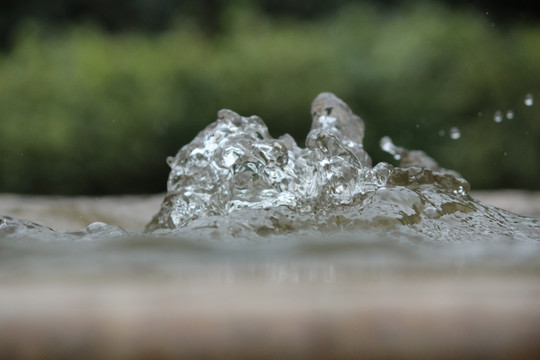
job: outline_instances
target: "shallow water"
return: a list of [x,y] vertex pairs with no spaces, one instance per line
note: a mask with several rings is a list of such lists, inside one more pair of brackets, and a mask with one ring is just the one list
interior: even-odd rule
[[323,92],[312,103],[312,127],[306,139],[307,148],[300,148],[288,134],[274,140],[263,121],[255,116],[245,118],[229,110],[220,110],[217,120],[168,160],[171,170],[167,185],[168,191],[160,210],[148,225],[145,233],[132,233],[113,225],[94,223],[79,231],[53,230],[39,224],[0,215],[0,277],[40,277],[65,271],[64,276],[103,277],[126,274],[141,276],[176,277],[203,275],[231,280],[241,275],[270,280],[331,281],[351,271],[357,272],[412,270],[515,269],[537,271],[540,266],[540,220],[521,216],[474,201],[469,195],[469,183],[456,172],[440,167],[437,162],[422,151],[406,149],[393,144],[389,137],[381,138],[381,147],[401,162],[399,168],[383,162],[373,166],[362,144],[365,129],[363,121],[342,101],[333,94]]
[[294,236],[276,236],[255,242],[223,243],[210,238],[189,238],[134,234],[124,234],[113,228],[84,236],[79,233],[63,232],[44,241],[41,236],[20,238],[3,237],[0,246],[0,283],[25,280],[33,282],[70,281],[106,281],[125,280],[141,282],[146,280],[183,282],[213,281],[229,283],[245,280],[267,283],[342,283],[365,278],[387,279],[411,273],[435,274],[440,273],[457,275],[495,273],[537,274],[540,269],[540,246],[533,242],[514,243],[491,241],[484,241],[455,245],[417,242],[410,234],[393,232],[383,233]]

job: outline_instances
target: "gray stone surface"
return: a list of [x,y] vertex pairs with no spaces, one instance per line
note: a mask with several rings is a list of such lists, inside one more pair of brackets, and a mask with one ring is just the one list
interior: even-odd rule
[[8,359],[187,359],[471,359],[539,359],[540,294],[537,276],[480,274],[458,277],[454,274],[408,275],[368,279],[360,275],[331,284],[268,284],[252,281],[238,281],[229,284],[217,281],[180,282],[104,281],[100,283],[63,282],[31,283],[0,283],[0,357]]
[[35,196],[8,194],[0,194],[0,214],[7,215],[17,218],[33,221],[52,228],[56,230],[63,229],[75,230],[84,227],[93,222],[103,222],[121,227],[129,231],[142,231],[144,227],[159,210],[164,194],[150,195],[133,195],[98,197],[72,197],[50,196]]

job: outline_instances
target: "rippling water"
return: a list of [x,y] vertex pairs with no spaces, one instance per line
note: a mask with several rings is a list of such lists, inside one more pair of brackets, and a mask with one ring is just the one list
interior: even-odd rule
[[469,185],[457,172],[443,168],[424,152],[398,147],[387,137],[381,138],[381,147],[401,162],[398,168],[384,162],[373,165],[362,144],[365,129],[363,121],[341,100],[331,93],[321,93],[312,104],[312,127],[306,139],[306,148],[301,148],[288,134],[276,139],[271,137],[264,122],[256,116],[243,117],[229,110],[220,110],[217,120],[168,160],[171,170],[167,185],[168,192],[158,213],[149,223],[145,233],[129,233],[113,225],[94,223],[78,231],[53,230],[39,224],[0,215],[0,267],[5,277],[12,273],[36,276],[66,268],[75,274],[105,275],[110,273],[155,274],[179,276],[193,270],[231,276],[228,266],[270,278],[311,277],[329,281],[350,266],[356,269],[403,269],[483,267],[537,269],[540,264],[540,221],[476,202],[468,195]]

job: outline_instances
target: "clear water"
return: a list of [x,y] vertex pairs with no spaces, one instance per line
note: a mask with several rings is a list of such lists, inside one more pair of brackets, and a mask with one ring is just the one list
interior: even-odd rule
[[256,116],[245,118],[229,110],[220,111],[216,122],[210,125],[168,161],[172,169],[168,180],[168,193],[159,212],[146,228],[148,232],[159,234],[176,234],[184,236],[208,236],[225,240],[244,238],[250,240],[271,235],[334,234],[341,232],[352,234],[372,234],[379,236],[394,232],[398,238],[424,242],[451,243],[487,240],[528,241],[540,239],[540,226],[538,220],[525,218],[475,202],[468,196],[469,184],[457,172],[440,167],[435,160],[422,151],[406,149],[395,145],[389,137],[381,138],[381,147],[400,161],[399,168],[384,162],[372,166],[370,157],[363,148],[364,122],[341,100],[331,93],[321,93],[312,104],[312,127],[306,138],[306,148],[299,147],[288,134],[276,139],[271,137],[264,122]]
[[534,98],[532,94],[527,94],[524,99],[524,102],[526,106],[532,106],[534,103]]
[[470,184],[456,172],[443,168],[424,152],[396,146],[388,136],[381,139],[381,147],[400,162],[398,168],[383,162],[373,165],[362,144],[365,128],[363,121],[341,100],[331,93],[322,93],[311,103],[312,127],[302,148],[288,135],[272,139],[264,122],[257,116],[243,117],[230,110],[220,110],[217,119],[168,161],[171,171],[167,184],[168,192],[157,215],[150,221],[144,234],[129,233],[113,225],[94,223],[78,231],[53,230],[32,222],[0,216],[0,263],[4,276],[14,269],[19,273],[42,274],[66,265],[75,273],[105,274],[110,271],[138,273],[182,274],[189,268],[221,269],[229,262],[269,274],[282,272],[285,263],[297,270],[305,262],[310,263],[307,273],[325,278],[336,271],[335,266],[347,264],[362,268],[384,268],[463,267],[464,263],[484,266],[537,268],[540,263],[540,220],[521,216],[474,201],[468,194]]
[[501,111],[500,110],[496,110],[498,111],[495,111],[494,116],[494,121],[498,123],[499,123],[503,121],[503,115]]
[[509,120],[512,120],[514,117],[514,112],[511,110],[507,110],[506,114],[506,118]]

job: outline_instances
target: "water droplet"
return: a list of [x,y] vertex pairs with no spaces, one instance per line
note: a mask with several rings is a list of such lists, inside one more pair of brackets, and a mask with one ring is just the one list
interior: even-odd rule
[[400,160],[401,158],[401,154],[398,149],[393,143],[390,137],[386,136],[384,136],[380,141],[380,145],[381,147],[384,151],[389,153],[393,156],[395,160]]
[[478,117],[482,117],[483,116],[483,112],[478,112]]
[[443,137],[445,134],[445,130],[441,129],[438,133],[440,137]]
[[526,106],[532,106],[534,102],[533,95],[530,93],[525,96],[524,102]]
[[503,118],[502,112],[500,110],[496,110],[498,111],[495,111],[494,116],[494,121],[498,123],[502,122]]
[[512,110],[508,110],[506,113],[506,118],[510,120],[514,118],[514,112]]
[[507,156],[507,152],[505,151],[503,154],[503,156],[507,157],[505,156]]
[[467,196],[467,191],[462,187],[464,186],[459,186],[457,189],[453,190],[453,193],[456,195]]
[[452,127],[451,129],[450,127],[450,135],[451,139],[456,140],[460,138],[461,136],[460,130],[456,127]]
[[393,144],[392,141],[389,136],[384,136],[380,141],[380,145],[383,150],[387,152],[391,152],[393,148]]
[[416,126],[416,128],[419,128],[420,126],[421,125],[417,123]]

